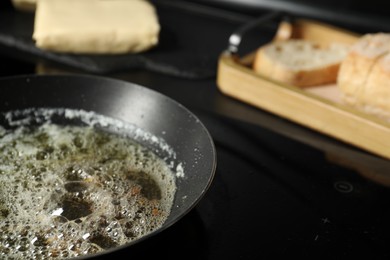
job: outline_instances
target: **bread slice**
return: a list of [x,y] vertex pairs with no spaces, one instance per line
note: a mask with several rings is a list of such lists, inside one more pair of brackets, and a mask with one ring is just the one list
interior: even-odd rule
[[324,84],[333,83],[337,82],[337,76],[340,64],[345,57],[348,51],[348,45],[334,43],[329,45],[322,45],[318,43],[306,40],[298,39],[291,39],[284,41],[276,41],[261,47],[256,52],[253,67],[254,71],[266,77],[285,83],[300,87],[306,87]]
[[136,53],[147,50],[158,44],[160,27],[156,11],[152,3],[146,0],[38,0],[35,16],[35,20],[33,38],[37,47],[46,50],[58,52],[76,53],[103,54]]
[[356,44],[353,45],[345,60],[342,62],[338,78],[338,85],[343,95],[343,101],[350,105],[369,113],[385,118],[390,118],[390,33],[375,33],[373,34],[367,34],[361,37]]

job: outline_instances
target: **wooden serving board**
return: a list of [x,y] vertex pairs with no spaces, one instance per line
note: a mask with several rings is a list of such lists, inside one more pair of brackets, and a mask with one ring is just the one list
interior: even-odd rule
[[[302,88],[281,83],[255,73],[251,68],[254,57],[253,53],[245,57],[240,58],[225,51],[220,55],[217,76],[217,85],[221,92],[234,98],[270,112],[342,141],[360,148],[386,159],[390,159],[390,123],[378,118],[343,104],[340,92],[336,84],[306,88]],[[296,20],[292,26],[291,37],[320,41],[326,43],[331,41],[352,44],[358,39],[359,35],[331,26],[308,20]]]

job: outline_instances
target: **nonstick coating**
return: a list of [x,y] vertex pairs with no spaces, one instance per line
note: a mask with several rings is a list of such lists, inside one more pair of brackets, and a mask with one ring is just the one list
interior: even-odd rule
[[203,124],[194,114],[177,102],[157,92],[135,84],[120,80],[97,76],[77,75],[27,75],[0,79],[0,112],[4,112],[29,108],[58,108],[81,109],[132,123],[156,136],[161,137],[168,143],[175,152],[177,161],[182,162],[185,177],[177,179],[177,191],[171,214],[164,225],[159,229],[145,237],[129,244],[105,251],[101,254],[106,254],[139,242],[169,227],[189,212],[203,196],[211,184],[216,168],[216,153],[212,138]]

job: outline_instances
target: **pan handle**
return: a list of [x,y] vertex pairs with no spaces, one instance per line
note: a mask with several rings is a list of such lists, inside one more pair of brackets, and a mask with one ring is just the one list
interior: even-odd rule
[[229,38],[228,46],[227,48],[227,52],[233,55],[237,55],[239,48],[239,46],[243,38],[244,34],[251,30],[260,25],[268,22],[276,18],[281,19],[281,23],[279,27],[277,32],[276,32],[274,40],[286,40],[292,36],[292,17],[283,12],[278,11],[274,11],[267,14],[257,18],[243,25],[236,30]]

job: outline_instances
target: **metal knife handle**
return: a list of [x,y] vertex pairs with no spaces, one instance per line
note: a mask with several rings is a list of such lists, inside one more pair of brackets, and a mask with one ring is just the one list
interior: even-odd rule
[[245,33],[260,25],[265,23],[276,18],[284,18],[282,19],[289,23],[291,19],[291,17],[286,15],[285,13],[279,11],[275,11],[270,13],[269,13],[253,20],[247,23],[240,27],[229,37],[229,41],[228,45],[227,50],[230,54],[237,54],[239,49],[239,47]]

